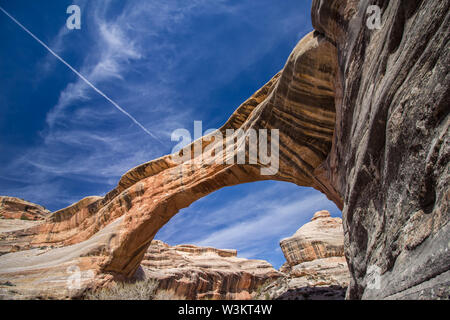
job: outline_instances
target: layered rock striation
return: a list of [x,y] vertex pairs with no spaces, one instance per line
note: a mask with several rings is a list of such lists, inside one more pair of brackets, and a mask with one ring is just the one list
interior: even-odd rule
[[[292,182],[304,186],[314,185],[334,197],[315,177],[314,171],[324,160],[331,146],[335,116],[334,109],[334,82],[336,67],[335,48],[325,37],[313,32],[300,41],[290,56],[284,69],[238,108],[223,127],[216,132],[195,142],[186,149],[200,148],[202,161],[196,158],[179,163],[172,158],[176,155],[169,155],[142,165],[131,170],[122,177],[117,187],[104,197],[89,197],[67,208],[53,213],[44,224],[29,230],[24,234],[33,246],[73,246],[84,253],[80,260],[90,259],[90,264],[95,264],[99,273],[115,276],[131,277],[136,271],[154,235],[173,215],[196,200],[220,188],[246,182],[272,179]],[[237,149],[226,149],[228,139],[246,144],[246,158],[249,158],[249,136],[241,135],[237,132],[222,142],[213,137],[226,134],[227,129],[241,129],[244,133],[250,130],[269,129],[279,129],[279,170],[271,174],[260,174],[267,167],[259,161],[254,164],[228,164],[227,159],[238,157]],[[213,152],[218,145],[225,146],[226,152],[220,153]],[[220,156],[223,161],[216,161]]]
[[199,247],[191,245],[183,245],[171,246],[161,241],[153,240],[142,260],[141,265],[145,277],[157,280],[159,284],[159,289],[168,290],[176,295],[190,299],[250,299],[255,291],[268,281],[272,281],[281,276],[268,262],[261,260],[251,260],[237,257],[237,250],[226,250],[207,247]]
[[341,218],[331,218],[330,213],[326,210],[315,213],[311,221],[300,228],[292,237],[284,239],[279,243],[285,256],[287,263],[291,266],[304,262],[322,258],[335,257],[344,257],[344,235]]

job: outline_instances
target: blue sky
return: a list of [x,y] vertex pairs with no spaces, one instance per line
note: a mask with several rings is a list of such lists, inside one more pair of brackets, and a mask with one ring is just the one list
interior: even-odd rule
[[[85,83],[0,11],[0,194],[20,197],[55,210],[66,206],[88,195],[103,195],[116,185],[121,175],[134,166],[169,153],[176,143],[170,140],[170,133],[177,128],[185,128],[193,132],[193,120],[202,120],[204,129],[220,127],[237,107],[281,69],[295,44],[312,29],[310,19],[311,1],[243,1],[198,0],[186,1],[159,0],[109,1],[0,0],[0,5],[101,90],[135,118],[158,139],[152,138]],[[314,190],[280,182],[260,182],[221,189],[184,209],[158,233],[157,238],[172,244],[189,243],[236,249],[242,257],[267,259],[277,267],[285,261],[277,243],[280,239],[292,234],[318,210],[329,209],[335,217],[340,215],[339,210],[322,195]],[[81,7],[81,30],[66,29],[66,9],[72,3]]]

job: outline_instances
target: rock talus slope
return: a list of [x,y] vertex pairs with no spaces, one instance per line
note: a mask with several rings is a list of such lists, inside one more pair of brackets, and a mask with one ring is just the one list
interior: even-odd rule
[[[57,248],[38,254],[18,252],[0,257],[0,277],[24,275],[24,260],[27,275],[48,272],[67,263],[78,265],[84,271],[93,271],[96,285],[101,285],[115,277],[131,277],[138,268],[156,232],[176,213],[196,200],[220,188],[236,184],[269,179],[287,181],[302,186],[311,186],[323,192],[343,210],[344,248],[351,276],[347,298],[449,298],[450,259],[449,240],[449,97],[449,1],[431,0],[370,1],[366,0],[314,0],[312,4],[312,22],[315,30],[298,43],[282,70],[237,109],[224,126],[216,132],[194,142],[189,148],[200,148],[202,157],[212,160],[222,157],[226,159],[237,156],[235,149],[220,154],[210,152],[222,142],[214,138],[228,129],[279,129],[279,171],[265,175],[261,174],[263,163],[247,164],[206,162],[188,159],[179,164],[171,155],[149,162],[131,170],[124,175],[116,188],[103,197],[89,197],[67,208],[54,213],[43,224],[13,234],[36,248],[52,245]],[[380,29],[369,28],[367,10],[370,5],[378,5],[381,13]],[[236,135],[228,138],[244,143],[249,137]]]

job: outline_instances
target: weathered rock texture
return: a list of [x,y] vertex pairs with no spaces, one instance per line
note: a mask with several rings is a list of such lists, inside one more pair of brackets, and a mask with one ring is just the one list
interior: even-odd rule
[[[280,129],[279,172],[269,175],[261,175],[262,164],[220,164],[203,162],[191,159],[179,164],[169,155],[132,169],[123,176],[117,187],[104,197],[87,198],[69,208],[56,212],[43,224],[23,232],[21,236],[34,246],[54,245],[74,254],[62,256],[57,265],[70,261],[78,261],[79,265],[94,269],[98,285],[114,276],[130,277],[135,273],[155,234],[173,215],[196,200],[220,188],[241,183],[270,179],[288,181],[301,186],[311,186],[323,192],[343,210],[346,255],[352,277],[347,298],[422,298],[448,297],[450,264],[448,212],[449,186],[449,44],[449,1],[435,0],[420,1],[314,0],[312,6],[312,20],[315,30],[298,43],[282,71],[239,107],[223,127],[214,133],[193,143],[190,148],[200,148],[205,159],[236,157],[236,150],[212,154],[211,149],[221,142],[212,137],[229,129]],[[378,5],[383,13],[381,30],[371,30],[366,26],[368,5]],[[0,263],[12,276],[24,267],[15,265],[12,258],[8,257],[9,265],[1,260],[10,254],[0,257]],[[55,253],[48,252],[27,260],[31,266]],[[236,135],[230,138],[242,143],[246,140]]]
[[[450,2],[440,0],[362,1],[313,1],[312,14],[313,27],[337,45],[339,70],[336,82],[336,123],[332,148],[323,167],[330,182],[339,193],[344,202],[343,215],[346,254],[352,278],[348,298],[426,298],[449,297],[450,266],[449,199],[449,93],[450,73],[449,24]],[[366,26],[368,5],[378,4],[382,11],[381,30],[371,30]]]
[[31,228],[38,225],[43,222],[37,221],[26,220],[10,219],[0,219],[0,256],[7,253],[30,249],[31,246],[27,238],[23,236],[22,230],[26,229]]
[[237,257],[237,250],[227,250],[187,245],[170,246],[162,241],[153,240],[142,260],[141,265],[146,277],[158,280],[160,289],[169,290],[177,295],[189,299],[250,299],[253,292],[267,282],[272,281],[281,276],[268,262],[261,260],[250,260]]
[[284,239],[279,243],[287,261],[291,267],[300,263],[317,259],[340,256],[344,257],[344,236],[341,218],[331,218],[329,211],[320,211],[315,213],[311,221],[300,228],[292,237]]
[[280,269],[284,275],[263,288],[258,294],[258,298],[267,299],[294,300],[314,300],[329,299],[340,300],[344,299],[350,278],[346,260],[344,256],[344,236],[341,218],[331,218],[329,212],[324,210],[315,213],[310,222],[304,225],[291,237],[281,240],[280,245],[287,261]]
[[46,218],[46,216],[50,214],[50,211],[39,205],[17,198],[12,197],[0,196],[0,218],[9,219],[35,220],[42,220]]
[[34,227],[44,223],[44,219],[51,213],[41,206],[18,198],[1,196],[0,199],[0,256],[4,254],[31,248],[29,238],[25,236],[21,230]]

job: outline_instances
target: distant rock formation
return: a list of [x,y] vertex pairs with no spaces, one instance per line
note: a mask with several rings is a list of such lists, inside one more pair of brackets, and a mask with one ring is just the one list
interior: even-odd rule
[[18,198],[5,196],[0,196],[0,218],[7,219],[37,220],[42,220],[46,218],[50,213],[50,211],[39,205]]
[[237,257],[237,250],[226,250],[207,247],[199,247],[191,245],[183,245],[171,246],[161,241],[153,240],[140,264],[146,277],[158,280],[160,289],[172,291],[177,295],[189,299],[251,299],[252,293],[268,281],[272,281],[280,277],[281,273],[275,270],[268,262],[261,260],[251,260]]
[[340,300],[344,299],[350,279],[350,275],[344,255],[344,237],[341,218],[331,218],[329,212],[324,210],[315,213],[310,222],[304,225],[291,237],[281,240],[280,245],[287,261],[280,269],[284,276],[271,283],[260,292],[258,298],[289,300],[322,300],[327,299]]
[[50,211],[39,205],[18,198],[5,196],[0,196],[0,256],[7,253],[30,249],[31,245],[29,240],[23,232],[22,230],[38,226],[43,223],[46,218],[50,216]]
[[[382,16],[380,28],[368,28],[368,7],[374,4],[368,0],[313,0],[311,17],[314,31],[304,37],[295,47],[283,69],[239,107],[219,130],[191,144],[188,148],[197,149],[212,162],[198,165],[197,158],[178,163],[169,155],[143,164],[125,173],[116,187],[103,197],[90,197],[52,214],[44,223],[11,235],[35,248],[50,246],[57,247],[46,252],[18,252],[0,256],[0,276],[41,283],[50,274],[60,274],[61,266],[76,265],[83,272],[93,271],[96,285],[102,286],[113,280],[133,277],[157,231],[181,209],[222,187],[263,180],[281,180],[321,190],[343,211],[344,247],[351,277],[347,299],[430,299],[450,297],[449,203],[450,177],[449,161],[450,155],[449,131],[450,71],[449,29],[450,2],[440,0],[376,1]],[[271,175],[262,175],[260,170],[266,166],[260,162],[255,164],[217,163],[213,161],[224,154],[210,152],[219,144],[226,145],[226,141],[212,139],[215,133],[223,136],[227,129],[279,129],[279,171]],[[303,250],[298,256],[287,253],[294,260],[305,256],[310,258],[328,251],[329,246],[323,243]],[[236,133],[227,140],[248,141]],[[227,160],[236,157],[236,151],[226,152]],[[293,242],[299,249],[304,244]]]
[[315,213],[311,221],[300,228],[292,237],[284,239],[279,243],[289,265],[293,266],[303,262],[324,258],[333,257],[344,257],[344,233],[342,225],[342,220],[339,218],[331,218],[329,211],[320,211]]

